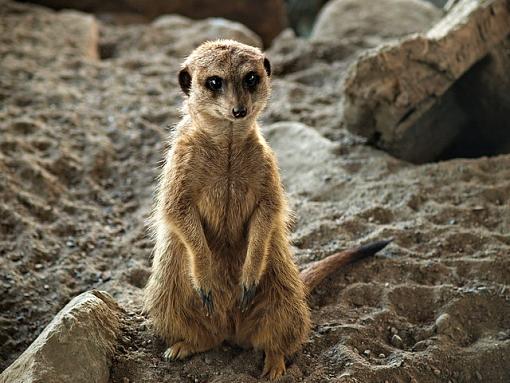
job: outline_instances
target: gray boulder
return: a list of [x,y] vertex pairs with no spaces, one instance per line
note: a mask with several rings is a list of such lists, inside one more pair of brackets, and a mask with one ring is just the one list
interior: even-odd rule
[[94,290],[81,294],[70,301],[55,317],[39,336],[17,360],[0,375],[0,383],[107,383],[109,379],[109,371],[116,340],[120,330],[121,310],[111,296],[105,292]]
[[429,3],[421,0],[333,0],[326,4],[319,14],[311,35],[312,40],[338,40],[348,38],[362,38],[372,40],[376,44],[386,39],[398,37],[426,30],[441,18],[442,14],[441,10]]
[[107,48],[110,51],[103,55],[109,57],[130,56],[131,54],[138,55],[141,50],[149,57],[161,56],[175,58],[180,62],[195,48],[205,41],[220,39],[232,39],[256,47],[262,47],[262,41],[260,37],[243,25],[239,23],[220,18],[213,18],[197,21],[178,15],[165,15],[154,20],[149,26],[143,25],[130,26],[127,33],[117,34],[118,30],[114,27],[106,25],[103,28],[103,49]]
[[326,184],[325,178],[329,175],[331,164],[335,159],[337,147],[334,143],[319,134],[316,130],[298,122],[278,122],[270,125],[263,130],[265,136],[277,155],[279,166],[281,168],[283,181],[286,186],[286,190],[290,193],[297,193],[303,195],[311,195],[321,190]]

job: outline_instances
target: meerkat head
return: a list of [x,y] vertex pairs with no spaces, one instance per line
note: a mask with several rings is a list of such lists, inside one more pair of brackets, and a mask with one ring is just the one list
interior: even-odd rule
[[246,122],[255,119],[264,108],[269,97],[270,91],[270,79],[271,69],[269,61],[259,49],[231,40],[218,40],[205,43],[196,48],[185,61],[179,74],[179,83],[184,93],[187,97],[188,110],[192,116],[198,114],[202,117],[228,120],[234,123]]

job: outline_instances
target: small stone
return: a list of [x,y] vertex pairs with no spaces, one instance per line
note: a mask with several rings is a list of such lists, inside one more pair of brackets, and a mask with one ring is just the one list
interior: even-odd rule
[[49,289],[49,285],[46,284],[42,287],[47,290]]
[[367,350],[364,351],[364,353],[366,356],[370,356],[371,355],[371,351],[367,349]]
[[380,353],[379,356],[379,358],[385,358],[386,357],[384,353]]
[[424,351],[430,344],[431,343],[427,340],[423,340],[416,343],[413,347],[413,351]]
[[122,383],[130,383],[129,379],[125,377],[122,379]]
[[398,335],[393,335],[391,339],[391,344],[396,347],[402,349],[404,345],[403,342],[402,338]]
[[440,376],[441,372],[439,369],[434,369],[433,371],[436,376]]
[[35,269],[38,270],[42,269],[43,267],[43,265],[39,263],[35,265]]
[[398,332],[396,328],[395,327],[391,327],[391,330],[390,331],[392,335],[394,335],[398,334]]

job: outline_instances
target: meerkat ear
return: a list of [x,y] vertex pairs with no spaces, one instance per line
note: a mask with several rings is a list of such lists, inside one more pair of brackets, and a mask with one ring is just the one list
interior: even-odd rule
[[264,67],[269,78],[271,75],[271,65],[269,61],[265,56],[264,59],[264,63],[263,61]]
[[191,76],[187,68],[183,68],[179,73],[178,77],[180,86],[183,92],[188,96],[189,96],[191,88],[191,84],[192,80]]

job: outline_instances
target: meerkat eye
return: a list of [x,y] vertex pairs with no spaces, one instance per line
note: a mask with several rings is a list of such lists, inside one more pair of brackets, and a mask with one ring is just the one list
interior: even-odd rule
[[245,83],[248,88],[255,88],[255,86],[259,83],[260,77],[254,72],[250,72],[245,76],[244,81]]
[[210,90],[217,91],[221,89],[222,87],[222,80],[220,77],[216,76],[212,76],[212,77],[207,78],[206,83],[206,87],[210,89]]

